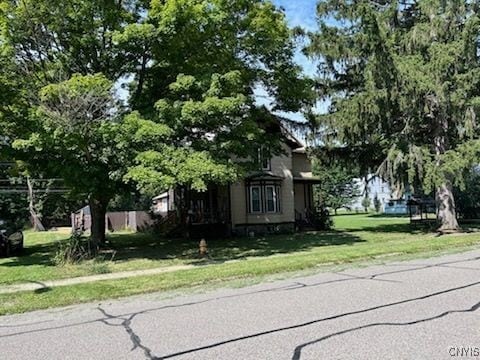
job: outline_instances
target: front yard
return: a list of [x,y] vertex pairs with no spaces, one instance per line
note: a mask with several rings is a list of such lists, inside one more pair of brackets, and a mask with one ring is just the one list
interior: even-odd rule
[[460,249],[480,245],[480,233],[470,233],[437,237],[432,233],[412,229],[405,218],[358,214],[345,214],[334,217],[335,231],[272,236],[254,239],[242,238],[208,241],[211,262],[197,259],[198,245],[196,241],[162,239],[152,235],[123,233],[109,235],[110,248],[102,252],[99,259],[69,266],[56,266],[53,260],[58,241],[64,241],[68,236],[67,232],[32,233],[27,231],[25,253],[21,256],[8,259],[0,259],[0,287],[12,284],[60,279],[90,275],[188,264],[197,265],[192,269],[162,274],[51,288],[38,292],[29,291],[0,295],[0,314],[11,313],[150,292],[219,284],[234,280],[245,279],[258,281],[266,276],[310,269],[320,266],[364,261],[380,257],[412,255],[427,256],[439,251]]

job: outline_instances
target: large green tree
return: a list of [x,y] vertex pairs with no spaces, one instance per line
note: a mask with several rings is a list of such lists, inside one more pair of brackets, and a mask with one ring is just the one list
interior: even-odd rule
[[[421,184],[424,191],[436,190],[437,215],[441,225],[439,231],[458,230],[455,202],[452,187],[462,181],[462,172],[479,161],[480,145],[476,119],[480,109],[479,10],[477,1],[441,0],[394,1],[362,0],[358,1],[326,0],[318,3],[319,31],[311,35],[311,43],[305,51],[320,60],[318,86],[320,96],[331,101],[329,113],[317,118],[327,144],[349,148],[374,148],[376,154],[381,153],[383,161],[376,164],[383,176],[395,183]],[[366,156],[365,160],[370,161],[372,157]]]
[[[76,0],[57,1],[45,0],[24,0],[20,1],[0,0],[0,52],[8,62],[8,76],[1,76],[0,81],[13,79],[15,85],[9,88],[13,92],[22,94],[23,104],[12,108],[17,102],[11,95],[6,103],[8,111],[3,111],[3,119],[11,129],[16,129],[21,120],[31,125],[22,131],[17,131],[9,137],[9,145],[16,139],[25,139],[16,143],[17,152],[10,156],[22,160],[25,173],[40,173],[46,177],[63,177],[67,185],[71,186],[74,193],[89,200],[92,210],[92,239],[96,245],[104,241],[104,212],[115,183],[122,178],[121,167],[113,169],[110,155],[116,152],[116,144],[112,139],[113,135],[105,131],[108,126],[105,114],[112,115],[111,110],[97,101],[105,98],[104,84],[117,83],[126,73],[129,64],[122,57],[114,43],[113,36],[116,31],[122,31],[125,27],[141,18],[145,2],[133,0],[114,0],[98,1]],[[94,97],[89,90],[99,86],[102,91]],[[15,113],[11,109],[22,109],[22,114]],[[90,109],[98,109],[94,114]]]
[[141,23],[135,24],[116,34],[115,40],[123,50],[125,58],[131,60],[134,81],[130,85],[130,105],[145,128],[144,133],[155,133],[148,130],[151,126],[164,126],[163,137],[138,147],[137,163],[125,178],[135,181],[142,191],[157,192],[174,185],[181,185],[203,191],[209,182],[230,182],[250,164],[235,161],[239,159],[256,159],[260,143],[272,151],[278,151],[278,137],[268,136],[268,130],[275,121],[267,109],[255,107],[255,89],[264,88],[274,100],[274,109],[298,110],[310,103],[308,80],[301,78],[301,68],[293,62],[295,44],[291,31],[287,25],[284,13],[269,1],[255,0],[230,1],[226,0],[171,0],[152,2],[146,17]]
[[[121,191],[118,179],[135,183],[143,192],[152,193],[177,184],[203,191],[209,182],[224,182],[233,180],[243,167],[231,159],[253,158],[260,144],[272,144],[280,139],[265,136],[273,121],[267,109],[256,109],[254,91],[261,87],[273,97],[275,109],[298,110],[309,102],[307,81],[300,78],[300,68],[293,63],[294,43],[283,13],[270,2],[261,0],[154,0],[150,2],[138,0],[112,0],[20,1],[0,0],[1,46],[9,51],[16,77],[27,79],[22,88],[28,100],[28,117],[36,125],[35,129],[22,134],[23,141],[15,142],[28,169],[42,167],[50,174],[61,174],[66,184],[89,198],[93,217],[92,236],[96,244],[104,240],[104,212],[115,191]],[[118,92],[122,87],[128,98],[128,109],[106,108],[114,104],[107,82]]]
[[112,92],[113,84],[102,75],[76,75],[65,81],[45,86],[40,92],[40,103],[33,115],[42,126],[40,131],[33,133],[29,138],[15,141],[13,145],[27,161],[26,168],[31,171],[41,171],[61,177],[73,193],[88,200],[92,217],[91,236],[95,247],[104,241],[105,231],[105,213],[109,202],[118,192],[123,191],[123,176],[133,155],[128,146],[129,135],[122,131],[122,124],[116,120],[120,114],[115,112],[114,99]]

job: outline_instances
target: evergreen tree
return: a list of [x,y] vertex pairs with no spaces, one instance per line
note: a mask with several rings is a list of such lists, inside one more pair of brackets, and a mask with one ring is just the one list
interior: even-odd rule
[[[320,60],[318,89],[321,97],[331,100],[329,113],[316,119],[324,135],[323,140],[332,146],[340,144],[349,149],[376,149],[375,154],[380,153],[383,160],[376,163],[381,174],[395,184],[420,184],[425,192],[435,190],[440,231],[458,230],[455,201],[452,189],[454,185],[461,185],[463,171],[479,161],[480,147],[477,119],[480,109],[479,29],[480,23],[478,2],[433,0],[397,1],[362,0],[358,1],[326,0],[318,3],[319,31],[311,36],[311,43],[305,51]],[[373,155],[363,160],[371,161]]]
[[480,218],[480,170],[477,166],[475,168],[467,172],[465,176],[465,183],[462,188],[456,187],[454,192],[456,197],[457,202],[456,202],[459,215],[466,219],[476,219]]

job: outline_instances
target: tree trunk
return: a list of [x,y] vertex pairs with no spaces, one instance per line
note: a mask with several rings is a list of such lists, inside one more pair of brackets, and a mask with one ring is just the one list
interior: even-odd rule
[[452,189],[452,185],[451,182],[446,182],[438,187],[436,192],[437,212],[437,219],[440,221],[441,225],[438,230],[442,232],[456,231],[461,230],[456,217],[456,212],[455,201]]
[[29,177],[27,177],[28,198],[29,202],[29,210],[33,227],[34,231],[44,231],[46,230],[41,221],[40,217],[37,213],[35,207],[34,200],[35,202],[34,196],[33,185]]
[[[436,192],[437,220],[441,223],[438,231],[445,232],[458,231],[460,228],[456,216],[456,212],[455,201],[452,189],[452,179],[446,178],[442,183],[437,186]],[[444,116],[437,119],[438,123],[434,138],[435,151],[436,155],[436,164],[439,169],[443,164],[443,160],[442,158],[448,148],[448,140],[447,136],[448,132],[448,121]]]
[[106,238],[105,234],[106,230],[106,223],[105,219],[106,215],[106,210],[108,202],[104,199],[99,199],[95,197],[91,196],[89,200],[90,211],[91,217],[91,236],[90,236],[92,248],[97,249],[101,245],[105,244]]

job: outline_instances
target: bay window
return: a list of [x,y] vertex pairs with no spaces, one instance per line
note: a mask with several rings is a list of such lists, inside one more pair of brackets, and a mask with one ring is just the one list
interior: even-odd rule
[[280,202],[280,192],[281,188],[279,184],[262,182],[256,183],[251,183],[247,185],[247,194],[248,212],[252,214],[267,213],[281,213]]
[[261,187],[259,186],[251,186],[250,189],[250,209],[251,213],[260,213],[262,212],[261,199]]

